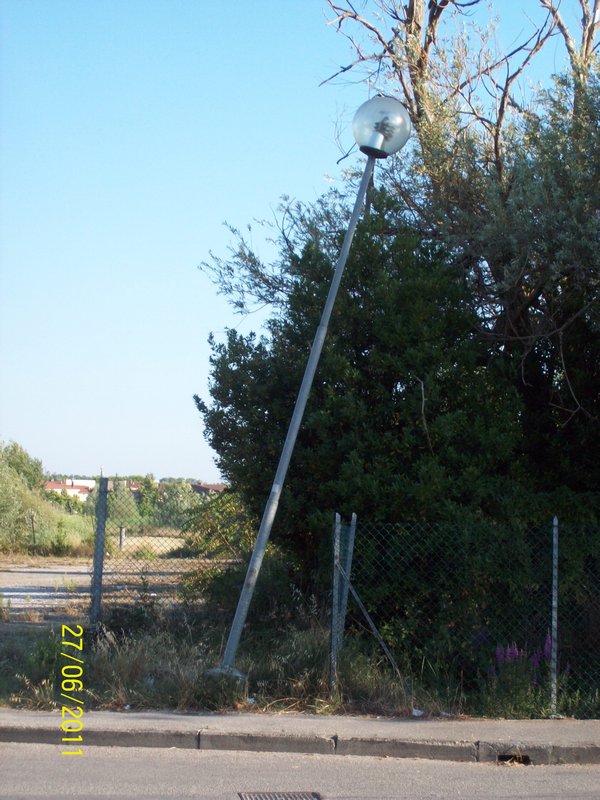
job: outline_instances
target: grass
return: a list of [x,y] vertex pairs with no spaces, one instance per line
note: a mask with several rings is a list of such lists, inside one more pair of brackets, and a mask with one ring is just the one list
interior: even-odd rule
[[[246,628],[235,665],[248,677],[242,684],[207,676],[207,670],[220,663],[241,576],[233,570],[213,576],[210,585],[188,583],[189,605],[181,601],[174,612],[162,612],[143,575],[136,602],[108,610],[98,632],[86,634],[84,646],[84,704],[87,709],[174,709],[190,711],[288,711],[324,714],[353,713],[400,717],[410,715],[416,707],[429,716],[471,714],[526,718],[546,715],[548,687],[531,688],[531,679],[522,659],[467,692],[463,687],[460,666],[446,661],[422,658],[418,670],[399,659],[402,675],[396,675],[371,636],[348,631],[338,666],[338,681],[332,693],[329,683],[329,622],[313,597],[304,598],[272,560],[268,579],[255,596],[250,623]],[[0,636],[0,702],[26,708],[51,708],[60,703],[60,629],[35,631],[6,622],[1,626],[11,634]],[[583,691],[563,682],[559,687],[559,713],[582,717],[600,713],[597,683]],[[192,602],[199,587],[203,593],[203,605]]]
[[[292,711],[328,714],[345,712],[405,715],[411,713],[411,700],[398,680],[379,658],[371,658],[355,643],[347,648],[339,670],[338,690],[332,695],[329,686],[329,632],[316,617],[303,621],[303,627],[286,624],[274,640],[272,627],[258,625],[249,633],[240,651],[236,666],[249,677],[242,684],[207,676],[207,670],[220,662],[228,626],[206,624],[206,617],[190,614],[162,615],[141,603],[135,607],[114,613],[97,635],[86,635],[83,655],[85,666],[85,707],[102,709],[140,709]],[[19,707],[51,709],[59,703],[60,638],[57,631],[35,632],[11,636],[0,644],[0,701]]]
[[91,556],[93,549],[94,526],[92,517],[81,513],[68,513],[54,504],[37,492],[24,490],[25,494],[20,499],[19,512],[9,524],[6,520],[0,531],[0,552],[11,553],[25,553],[49,556]]
[[[1,626],[0,641],[0,703],[6,705],[18,704],[17,697],[24,693],[26,707],[36,707],[36,695],[42,691],[41,687],[48,686],[48,682],[53,680],[53,657],[48,657],[54,646],[48,630],[26,625],[14,625],[3,623]],[[23,680],[24,675],[31,685],[28,690]],[[52,707],[52,703],[44,703],[41,707]]]
[[9,621],[11,612],[11,606],[10,599],[5,602],[4,597],[2,593],[0,593],[0,623]]
[[[302,629],[288,624],[274,638],[272,629],[256,627],[245,638],[236,665],[247,677],[243,684],[208,676],[206,671],[219,663],[228,631],[225,626],[208,626],[203,618],[184,614],[161,616],[151,609],[144,618],[139,607],[113,616],[112,624],[103,626],[97,635],[86,634],[84,646],[84,708],[113,710],[171,709],[190,711],[268,711],[328,714],[348,713],[400,717],[410,716],[415,707],[429,717],[467,714],[522,718],[546,715],[541,696],[501,696],[497,690],[465,696],[459,681],[445,675],[439,667],[433,680],[425,674],[435,667],[425,664],[423,674],[408,675],[400,679],[374,648],[364,640],[348,637],[340,660],[336,690],[332,693],[329,686],[328,632],[316,619]],[[59,679],[61,661],[59,632],[20,629],[2,637],[0,648],[0,702],[23,708],[50,709],[60,705]],[[559,686],[559,713],[581,717],[598,715],[598,691],[585,693],[571,691]]]
[[67,580],[63,574],[60,583],[54,580],[54,588],[56,592],[63,591],[73,593],[77,591],[77,582],[74,580]]
[[69,514],[54,508],[49,504],[35,527],[35,532],[29,531],[27,537],[22,537],[16,542],[0,547],[0,551],[7,553],[27,553],[34,556],[77,557],[91,557],[93,550],[94,531],[92,518],[88,516]]
[[[94,518],[88,515],[67,513],[41,498],[36,498],[38,507],[32,524],[23,528],[18,535],[0,537],[0,553],[13,554],[26,554],[45,557],[73,557],[92,558],[94,551],[94,539],[95,535]],[[120,539],[117,526],[108,523],[106,534],[106,554],[115,558],[149,560],[190,554],[183,551],[184,540],[180,530],[172,528],[157,528],[151,527],[126,529],[122,551],[120,547]]]
[[137,708],[172,708],[180,710],[218,710],[224,707],[234,707],[244,694],[238,687],[226,682],[217,683],[205,677],[205,672],[213,663],[211,650],[205,643],[190,637],[179,638],[167,631],[146,632],[136,637],[119,637],[105,630],[94,645],[89,663],[90,701],[104,709]]
[[27,545],[27,551],[33,555],[66,557],[91,557],[93,553],[94,532],[92,519],[86,516],[74,515],[54,510],[54,518],[51,523],[39,528],[36,534],[35,543],[31,540]]

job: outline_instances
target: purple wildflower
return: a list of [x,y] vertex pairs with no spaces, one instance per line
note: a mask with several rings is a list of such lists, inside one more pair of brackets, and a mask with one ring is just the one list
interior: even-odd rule
[[504,649],[501,645],[498,645],[495,652],[496,657],[496,661],[498,665],[502,665],[503,664],[505,660],[505,656]]
[[542,654],[540,650],[538,650],[532,655],[531,660],[532,667],[533,667],[535,671],[540,665],[542,658]]
[[516,661],[519,657],[519,649],[514,641],[513,644],[507,647],[506,654],[506,662]]

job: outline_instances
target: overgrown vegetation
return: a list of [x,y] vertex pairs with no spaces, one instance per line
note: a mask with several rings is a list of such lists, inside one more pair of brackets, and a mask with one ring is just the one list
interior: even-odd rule
[[46,630],[42,630],[25,626],[14,626],[3,625],[2,634],[0,638],[0,702],[19,704],[21,696],[28,708],[53,708],[55,703],[55,681],[58,650],[56,638]]
[[[370,84],[405,101],[416,133],[402,158],[383,163],[357,234],[289,474],[237,665],[249,675],[246,687],[210,684],[203,671],[217,662],[243,577],[242,561],[268,491],[347,219],[352,190],[331,192],[312,206],[286,202],[276,234],[281,250],[275,263],[264,265],[237,231],[231,257],[204,265],[238,311],[267,303],[273,310],[263,338],[230,330],[224,343],[213,340],[211,398],[195,398],[223,474],[239,494],[231,508],[223,500],[195,508],[185,485],[162,489],[145,480],[137,502],[124,493],[120,511],[115,488],[109,511],[114,523],[135,527],[185,524],[185,552],[222,563],[187,575],[181,594],[189,609],[180,617],[163,619],[148,591],[133,610],[118,609],[88,646],[89,704],[106,707],[354,709],[401,714],[416,706],[429,711],[535,716],[548,714],[548,670],[540,630],[539,578],[529,530],[558,514],[567,535],[561,537],[561,587],[580,621],[562,630],[558,712],[600,715],[598,612],[600,584],[600,321],[599,312],[600,160],[600,80],[597,55],[600,21],[581,0],[581,39],[576,42],[557,2],[539,0],[546,16],[510,55],[495,53],[493,24],[474,42],[474,28],[461,24],[474,3],[374,0],[360,4],[327,0],[337,26],[353,43],[353,63],[341,72],[365,68]],[[333,510],[374,522],[429,524],[416,553],[396,529],[358,563],[365,582],[364,598],[400,666],[402,678],[394,673],[356,620],[342,654],[337,696],[329,696],[326,612],[330,583],[329,530]],[[27,511],[38,469],[14,451],[1,462],[8,489],[0,507],[2,547],[17,546],[27,538]],[[517,81],[551,36],[563,37],[568,67],[541,91],[519,97]],[[32,656],[19,696],[24,703],[51,703],[51,643]],[[530,637],[514,641],[513,614],[530,615]],[[400,550],[411,560],[401,577],[393,566],[393,555]],[[572,678],[582,658],[589,658],[588,684]],[[456,545],[449,556],[440,559],[439,530]],[[476,649],[492,627],[502,639]]]
[[[580,620],[562,634],[563,687],[571,682],[567,665],[588,659],[590,686],[582,689],[594,708],[600,649],[597,631],[600,561],[597,532],[600,526],[600,258],[600,162],[597,157],[600,126],[599,20],[585,0],[569,3],[582,13],[578,40],[561,5],[542,0],[539,24],[508,54],[495,52],[494,22],[480,31],[467,23],[474,3],[373,1],[361,3],[327,0],[336,26],[352,42],[353,60],[337,74],[358,71],[374,87],[405,102],[415,134],[401,157],[382,162],[354,241],[273,527],[272,540],[298,569],[298,584],[324,600],[330,586],[328,533],[333,512],[356,513],[361,522],[439,525],[458,546],[446,560],[440,558],[435,534],[422,536],[423,550],[400,578],[392,563],[399,540],[390,535],[379,545],[371,586],[365,599],[392,648],[411,651],[401,667],[422,684],[436,676],[462,675],[461,690],[470,697],[480,683],[481,708],[504,705],[511,685],[517,707],[541,708],[538,689],[512,680],[520,668],[515,662],[492,680],[472,654],[472,641],[494,629],[509,643],[511,614],[530,612],[532,631],[542,603],[527,603],[539,584],[529,531],[558,516],[567,535],[561,538],[561,592]],[[330,192],[312,205],[285,201],[274,234],[280,252],[272,263],[262,262],[245,236],[235,229],[229,255],[202,265],[235,309],[245,312],[266,304],[272,311],[263,336],[228,331],[225,341],[213,340],[211,396],[194,398],[222,472],[257,518],[268,494],[354,197],[352,174],[347,190]],[[517,90],[518,82],[550,37],[564,40],[566,68],[537,91]]]
[[[300,559],[307,583],[316,579],[332,512],[385,522],[444,522],[461,517],[534,525],[556,514],[564,521],[600,523],[600,335],[599,298],[600,174],[599,169],[600,91],[597,50],[599,23],[584,0],[570,2],[582,11],[579,41],[556,4],[543,0],[539,22],[509,54],[495,52],[494,21],[479,30],[468,18],[475,3],[369,1],[357,6],[344,0],[327,0],[336,25],[351,41],[353,58],[347,70],[406,103],[415,132],[403,155],[383,161],[357,232],[273,529],[273,539]],[[312,205],[286,202],[274,234],[280,250],[274,262],[263,263],[244,236],[235,229],[229,257],[213,259],[202,266],[237,311],[265,305],[272,309],[264,337],[229,330],[226,341],[213,341],[211,396],[195,399],[222,472],[258,517],[268,492],[347,221],[353,186],[329,193]],[[543,90],[517,93],[518,81],[551,37],[564,38],[565,72],[547,80]]]
[[[328,635],[320,625],[304,630],[296,628],[283,629],[275,641],[270,630],[256,631],[244,646],[238,665],[249,677],[241,686],[207,676],[206,670],[218,664],[226,632],[224,628],[197,630],[193,624],[182,623],[174,630],[172,620],[159,626],[155,620],[150,628],[131,628],[132,622],[120,614],[120,620],[129,630],[104,628],[97,639],[86,642],[86,708],[127,709],[167,708],[185,710],[289,710],[334,713],[345,711],[405,715],[410,713],[413,698],[380,659],[359,646],[347,649],[339,671],[340,693],[332,697],[328,688]],[[5,641],[0,646],[0,701],[21,707],[51,709],[60,703],[53,654],[59,651],[59,637],[47,633],[36,642],[21,643],[15,648]],[[422,692],[420,703],[434,712],[449,709],[448,703],[433,699],[434,692]]]
[[[115,478],[111,481],[108,505],[108,522],[114,527],[123,527],[141,534],[152,529],[164,529],[179,530],[186,524],[191,513],[203,505],[206,500],[205,496],[196,494],[188,480],[176,479],[157,481],[149,474],[141,479],[135,481],[136,487],[135,493],[131,491],[128,480],[123,478]],[[98,495],[96,491],[89,495],[85,505],[85,513],[91,515],[95,514]]]
[[[304,598],[289,582],[281,592],[284,580],[280,571],[257,599],[260,615],[248,633],[237,665],[249,676],[242,685],[209,677],[205,671],[219,663],[227,630],[222,614],[221,598],[227,595],[223,589],[213,585],[214,601],[201,612],[183,611],[167,614],[156,608],[150,596],[132,607],[116,609],[107,616],[97,635],[86,635],[84,649],[86,684],[85,705],[89,708],[124,709],[165,708],[215,710],[235,709],[254,710],[291,710],[336,713],[346,709],[404,715],[410,712],[410,699],[383,663],[359,645],[349,648],[340,668],[340,681],[343,686],[347,675],[347,691],[331,697],[329,689],[329,628],[312,598]],[[0,695],[4,701],[21,707],[50,708],[59,702],[57,676],[61,640],[56,632],[5,641],[0,647]]]
[[29,456],[25,450],[16,443],[11,443],[5,446],[0,444],[0,552],[25,552],[33,555],[72,556],[90,556],[93,548],[93,521],[77,511],[82,511],[81,505],[66,507],[63,498],[56,494],[58,502],[54,502],[49,493],[43,491],[43,473],[40,461]]
[[238,494],[230,491],[225,491],[190,509],[183,525],[186,547],[190,553],[209,558],[232,558],[237,559],[251,550],[254,540],[256,528],[256,521],[250,514]]
[[[7,445],[0,444],[0,552],[26,553],[43,556],[90,556],[93,551],[93,543],[97,492],[92,490],[84,504],[78,497],[44,489],[44,474],[41,461],[31,456],[17,443],[12,442]],[[136,492],[131,491],[128,480],[115,478],[112,482],[108,502],[108,523],[114,532],[123,527],[128,534],[142,537],[160,532],[161,536],[177,538],[184,527],[190,532],[190,517],[205,504],[207,497],[194,492],[189,480],[166,479],[158,483],[150,474],[135,482]],[[141,559],[157,557],[147,542],[141,542],[137,557]],[[115,542],[107,538],[107,549],[112,549]]]
[[[415,708],[430,716],[470,714],[524,718],[547,716],[549,710],[547,669],[513,644],[505,650],[511,653],[481,678],[479,689],[466,693],[457,673],[443,656],[434,661],[423,660],[418,670],[408,670],[399,678],[371,638],[357,634],[348,637],[340,660],[336,692],[331,693],[329,683],[329,627],[312,600],[289,588],[264,618],[255,618],[244,639],[237,665],[248,678],[240,684],[206,674],[220,661],[227,631],[216,608],[201,614],[192,611],[164,614],[150,604],[121,610],[108,616],[97,635],[86,634],[84,646],[85,670],[85,708],[121,709],[235,710],[301,711],[324,714],[350,712],[409,717]],[[59,634],[32,632],[16,637],[4,637],[0,646],[0,701],[21,707],[50,709],[60,704],[58,685],[60,642]],[[559,713],[588,716],[600,713],[600,699],[597,688],[584,692],[570,688],[564,675],[559,686]]]

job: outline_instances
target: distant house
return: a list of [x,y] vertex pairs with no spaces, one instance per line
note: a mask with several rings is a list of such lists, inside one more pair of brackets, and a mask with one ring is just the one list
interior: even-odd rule
[[95,480],[81,480],[67,479],[63,481],[47,481],[45,484],[45,489],[59,494],[65,492],[68,496],[77,498],[84,503],[95,487]]
[[224,491],[227,487],[227,485],[223,483],[209,484],[201,482],[197,483],[192,483],[191,487],[194,492],[201,495],[208,495],[220,493]]

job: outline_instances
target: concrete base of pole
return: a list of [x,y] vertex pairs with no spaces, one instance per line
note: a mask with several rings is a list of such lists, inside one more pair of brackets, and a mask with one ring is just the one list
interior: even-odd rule
[[248,676],[233,667],[227,666],[219,666],[217,667],[211,668],[205,671],[204,675],[205,677],[214,679],[227,678],[239,682],[245,682]]

